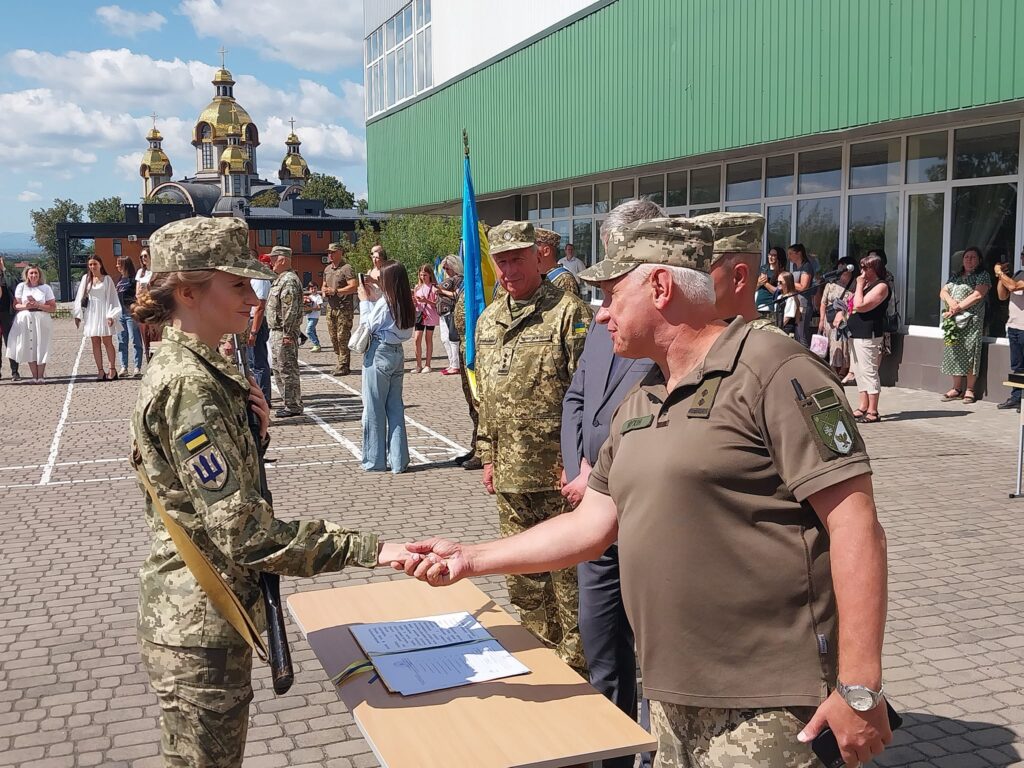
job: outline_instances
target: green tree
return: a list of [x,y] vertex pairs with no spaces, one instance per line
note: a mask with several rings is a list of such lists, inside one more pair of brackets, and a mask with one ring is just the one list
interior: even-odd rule
[[341,180],[336,177],[320,173],[313,173],[307,181],[299,197],[303,199],[314,199],[323,201],[326,208],[337,208],[348,209],[353,207],[355,202],[353,194],[349,191]]
[[180,200],[176,199],[164,194],[159,194],[155,196],[148,196],[141,198],[142,202],[145,204],[182,204]]
[[29,211],[33,228],[33,238],[46,253],[52,256],[57,256],[57,243],[56,226],[60,223],[81,223],[83,219],[83,206],[69,199],[55,199],[52,207]]
[[461,219],[457,217],[422,215],[398,215],[382,223],[380,241],[387,253],[388,257],[404,264],[409,272],[410,279],[414,284],[418,269],[424,262],[433,266],[436,259],[458,251],[461,234]]
[[250,200],[250,205],[254,207],[279,207],[281,200],[280,195],[275,189],[268,189],[254,196]]
[[360,214],[365,214],[368,210],[368,201],[364,198],[360,198],[356,200],[355,205]]
[[123,223],[125,219],[122,199],[118,196],[113,196],[102,198],[89,203],[87,207],[89,221],[96,223]]

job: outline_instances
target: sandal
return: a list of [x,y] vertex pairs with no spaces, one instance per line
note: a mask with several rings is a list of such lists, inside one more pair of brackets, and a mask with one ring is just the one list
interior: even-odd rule
[[105,372],[101,372],[96,376],[95,381],[100,382],[104,382],[108,380],[107,376]]
[[949,402],[963,398],[964,392],[955,388],[950,390],[942,396],[941,401],[944,402]]
[[860,421],[860,419],[864,417],[866,412],[859,408],[857,408],[852,411],[852,415],[854,416],[855,420]]
[[864,424],[877,423],[881,421],[879,413],[876,411],[866,411],[863,416],[857,419],[858,423]]
[[977,398],[974,393],[972,389],[966,389],[964,393],[963,400],[964,404],[971,404],[976,402]]

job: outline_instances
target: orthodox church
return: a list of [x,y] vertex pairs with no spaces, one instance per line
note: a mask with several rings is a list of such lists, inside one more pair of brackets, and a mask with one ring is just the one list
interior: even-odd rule
[[292,130],[286,141],[286,151],[277,174],[279,182],[268,181],[258,176],[257,149],[260,145],[259,130],[243,107],[236,101],[233,91],[235,81],[222,63],[212,82],[215,90],[213,99],[198,117],[193,130],[192,144],[196,149],[196,173],[174,181],[171,162],[162,148],[162,137],[155,123],[147,136],[148,146],[142,157],[140,172],[143,182],[143,196],[147,199],[159,197],[171,202],[188,204],[197,216],[244,215],[252,197],[268,190],[275,190],[284,201],[298,196],[310,175],[309,167],[300,152],[300,141],[294,131],[294,120],[290,121]]

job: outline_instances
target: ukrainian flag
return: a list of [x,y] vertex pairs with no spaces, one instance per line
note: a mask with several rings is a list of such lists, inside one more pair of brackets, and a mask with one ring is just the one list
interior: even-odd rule
[[476,394],[475,361],[475,335],[478,319],[493,295],[496,279],[483,226],[478,220],[471,174],[470,162],[467,141],[464,159],[464,173],[462,219],[462,255],[464,271],[464,292],[466,329],[464,342],[467,373],[472,390]]

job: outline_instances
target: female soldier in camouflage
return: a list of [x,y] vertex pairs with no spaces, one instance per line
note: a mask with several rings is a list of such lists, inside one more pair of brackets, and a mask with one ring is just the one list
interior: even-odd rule
[[[194,218],[170,223],[153,234],[150,243],[154,276],[148,290],[133,307],[137,321],[164,326],[163,343],[147,368],[132,418],[133,463],[147,476],[163,506],[226,581],[261,630],[265,619],[257,575],[262,571],[294,576],[311,576],[356,564],[368,567],[400,558],[398,544],[379,544],[377,534],[350,532],[328,521],[283,522],[260,494],[257,452],[266,450],[269,408],[260,390],[216,351],[222,335],[243,332],[257,300],[248,279],[265,279],[271,272],[249,257],[247,228],[241,220]],[[251,648],[212,604],[181,557],[149,496],[144,509],[154,541],[140,572],[139,634],[142,656],[162,709],[162,749],[166,766],[241,766],[251,697]],[[246,423],[247,406],[258,415],[263,445],[257,446]]]

